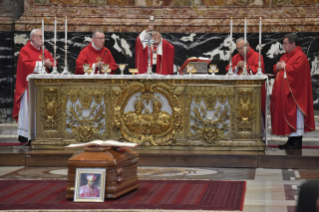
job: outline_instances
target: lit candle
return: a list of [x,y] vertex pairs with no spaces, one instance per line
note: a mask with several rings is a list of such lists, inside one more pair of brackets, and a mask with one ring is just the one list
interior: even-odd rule
[[67,43],[67,18],[66,16],[65,23],[65,43]]
[[246,33],[247,35],[247,28],[246,30],[247,26],[247,21],[245,17],[244,28],[244,44],[246,44],[247,37]]
[[232,42],[232,18],[231,16],[230,27],[230,42]]
[[54,42],[56,45],[56,26],[57,22],[56,21],[56,17],[55,17],[54,30]]
[[42,18],[42,42],[43,44],[41,45],[44,45],[44,20]]
[[260,16],[260,20],[259,31],[259,44],[261,44],[262,30],[261,32],[262,24],[262,20]]

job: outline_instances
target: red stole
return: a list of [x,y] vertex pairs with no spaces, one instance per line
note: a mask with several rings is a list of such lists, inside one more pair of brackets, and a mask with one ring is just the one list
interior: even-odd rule
[[[102,47],[101,50],[97,50],[92,46],[92,42],[83,49],[81,51],[76,61],[76,67],[75,74],[84,74],[83,65],[84,64],[90,64],[91,68],[95,62],[96,63],[102,60],[103,57],[103,61],[105,64],[109,64],[109,68],[112,69],[112,73],[113,75],[118,68],[118,67],[109,49],[105,47]],[[98,71],[99,67],[96,67],[95,71],[95,75]]]
[[286,70],[286,78],[284,78],[284,69],[277,73],[276,70],[276,65],[274,65],[273,71],[276,76],[275,79],[272,92],[271,104],[272,128],[272,133],[276,135],[288,135],[296,131],[297,119],[296,121],[297,109],[297,104],[304,115],[304,132],[307,132],[315,130],[314,114],[312,89],[310,67],[307,57],[298,45],[292,52],[282,55],[280,61],[284,61],[286,64],[285,68]]
[[[33,73],[34,69],[35,69],[36,61],[42,61],[42,49],[38,49],[33,46],[29,40],[28,42],[25,46],[21,48],[18,59],[17,65],[16,84],[15,89],[14,104],[13,113],[13,117],[17,122],[20,108],[20,104],[21,98],[25,90],[27,89],[28,85],[28,81],[26,80],[28,75]],[[54,63],[54,60],[51,54],[46,50],[44,52],[45,58],[43,59],[50,59],[52,64]]]
[[[162,40],[162,55],[157,55],[157,62],[156,73],[158,74],[167,75],[171,75],[173,74],[174,62],[174,46],[170,44],[170,43],[163,39]],[[138,69],[139,73],[139,74],[143,74],[147,72],[148,60],[148,46],[144,49],[143,50],[143,45],[140,39],[140,35],[136,40],[135,57],[136,68]],[[151,66],[152,64],[152,59],[153,53],[151,50]]]

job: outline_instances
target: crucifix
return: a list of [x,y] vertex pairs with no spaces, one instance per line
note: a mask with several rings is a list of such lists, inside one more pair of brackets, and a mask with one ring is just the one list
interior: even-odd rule
[[[153,41],[152,38],[152,33],[155,31],[149,31],[148,34],[147,38],[144,40],[142,42],[147,44],[148,48],[148,60],[147,75],[149,75],[153,74],[152,70],[151,59],[151,47],[153,43],[155,43],[154,39]],[[154,16],[150,16],[150,23],[151,25],[154,21]]]

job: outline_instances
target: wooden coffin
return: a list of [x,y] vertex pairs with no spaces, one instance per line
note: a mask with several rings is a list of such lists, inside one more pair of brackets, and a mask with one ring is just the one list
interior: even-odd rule
[[105,198],[116,198],[137,188],[138,187],[137,166],[138,161],[139,157],[138,153],[129,148],[123,147],[120,148],[116,147],[86,147],[85,151],[82,153],[74,156],[67,161],[68,173],[68,177],[67,198],[74,198],[74,191],[76,175],[76,168],[106,168]]

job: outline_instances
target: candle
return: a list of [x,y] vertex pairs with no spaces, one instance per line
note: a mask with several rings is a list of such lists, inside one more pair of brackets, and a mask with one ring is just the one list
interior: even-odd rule
[[153,22],[154,20],[154,16],[150,16],[150,22]]
[[57,22],[56,21],[56,17],[55,17],[54,30],[54,42],[56,45],[56,26]]
[[247,37],[246,33],[247,35],[247,28],[246,30],[247,26],[247,21],[245,17],[244,28],[244,44],[246,44]]
[[232,18],[231,16],[230,27],[230,42],[232,42]]
[[42,18],[42,45],[44,45],[44,21]]
[[67,43],[67,18],[66,16],[65,23],[65,43]]
[[259,44],[261,44],[261,40],[262,34],[261,30],[262,26],[262,20],[260,16],[259,32]]

